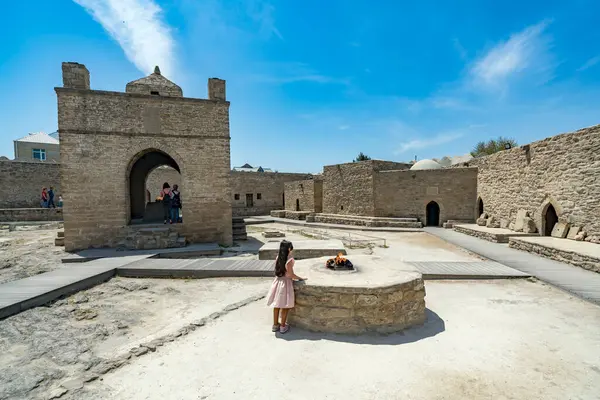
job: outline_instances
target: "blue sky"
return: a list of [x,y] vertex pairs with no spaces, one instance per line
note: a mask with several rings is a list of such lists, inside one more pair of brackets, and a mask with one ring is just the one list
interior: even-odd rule
[[522,144],[556,134],[600,123],[600,28],[595,17],[600,14],[600,3],[592,0],[552,1],[386,1],[340,0],[295,2],[280,0],[36,0],[5,3],[0,33],[0,75],[2,136],[0,142],[0,155],[12,156],[13,140],[34,131],[56,131],[56,97],[52,87],[61,86],[61,61],[84,62],[90,71],[92,89],[123,91],[127,82],[148,74],[157,63],[165,76],[182,86],[185,96],[206,98],[207,77],[227,79],[227,96],[231,103],[232,165],[237,166],[246,162],[283,171],[318,172],[323,165],[350,161],[361,151],[374,158],[399,161],[466,154],[476,142],[500,135],[512,137]]

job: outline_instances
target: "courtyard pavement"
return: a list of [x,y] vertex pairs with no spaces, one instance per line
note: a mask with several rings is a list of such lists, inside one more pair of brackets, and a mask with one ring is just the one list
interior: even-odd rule
[[425,231],[449,242],[492,260],[513,268],[527,273],[564,290],[596,303],[600,305],[600,274],[567,264],[548,259],[526,252],[510,248],[505,244],[494,243],[448,229],[438,228],[424,228]]

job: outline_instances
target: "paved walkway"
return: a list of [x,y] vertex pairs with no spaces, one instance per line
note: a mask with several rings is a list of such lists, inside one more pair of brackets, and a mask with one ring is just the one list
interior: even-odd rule
[[425,231],[472,252],[529,274],[537,278],[590,301],[600,304],[600,274],[589,271],[567,264],[543,258],[533,254],[509,248],[507,244],[494,243],[456,232],[452,230],[439,228],[424,228]]
[[303,220],[295,220],[284,218],[261,216],[246,217],[244,220],[247,226],[252,225],[271,223],[278,223],[302,227],[319,228],[342,230],[385,232],[422,232],[423,228],[406,228],[384,227],[372,227],[357,225],[346,225],[329,223],[313,222],[307,222]]

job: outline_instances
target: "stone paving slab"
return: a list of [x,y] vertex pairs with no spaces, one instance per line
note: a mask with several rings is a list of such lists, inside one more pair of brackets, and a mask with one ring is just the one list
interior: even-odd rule
[[441,228],[428,228],[423,229],[428,233],[441,238],[448,242],[464,248],[489,259],[526,273],[587,300],[600,304],[600,274],[564,263],[548,259],[526,252],[510,248],[505,244],[493,243],[454,231]]
[[[338,253],[347,254],[342,240],[331,239],[329,240],[315,240],[295,241],[293,242],[294,250],[294,258],[299,260],[309,258],[316,258],[326,256],[335,257]],[[266,242],[259,250],[259,260],[274,260],[278,254],[280,244],[280,240]]]
[[117,275],[128,277],[167,277],[190,278],[233,277],[270,277],[274,276],[274,269],[273,260],[244,260],[210,259],[191,260],[184,260],[152,259],[142,260],[117,268]]
[[530,277],[531,275],[506,266],[502,264],[492,261],[483,261],[479,262],[405,262],[414,266],[423,275],[423,279],[497,279],[510,278],[523,278]]
[[45,304],[62,296],[92,287],[109,279],[114,275],[117,267],[137,261],[148,256],[131,256],[112,259],[92,261],[88,263],[68,266],[38,275],[23,279],[5,283],[0,286],[0,319],[23,311],[27,309]]
[[405,228],[383,227],[370,227],[358,225],[346,225],[327,223],[309,222],[276,217],[262,216],[255,216],[251,218],[245,219],[247,225],[253,225],[269,223],[279,223],[283,224],[307,227],[333,229],[345,230],[364,231],[397,232],[423,232],[423,228]]
[[146,250],[119,250],[110,248],[102,249],[90,249],[81,251],[67,256],[62,259],[62,263],[77,263],[106,258],[117,258],[133,256],[158,256],[164,258],[183,258],[220,255],[221,249],[218,243],[198,243],[179,248],[156,249]]

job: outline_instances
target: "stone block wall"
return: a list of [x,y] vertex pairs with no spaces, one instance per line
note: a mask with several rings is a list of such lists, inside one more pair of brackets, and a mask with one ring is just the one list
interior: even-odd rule
[[289,182],[285,183],[285,209],[289,211],[305,211],[318,213],[322,212],[323,196],[323,181],[320,179],[314,179],[310,180],[306,180]]
[[[128,93],[56,88],[58,99],[58,123],[61,141],[61,174],[64,196],[65,250],[70,251],[91,247],[114,246],[123,235],[131,218],[130,188],[129,177],[133,164],[148,151],[157,151],[168,154],[181,169],[181,184],[185,191],[186,217],[181,227],[182,233],[190,242],[218,242],[231,245],[232,241],[232,221],[229,178],[230,170],[229,103],[224,101],[156,96]],[[104,198],[108,203],[98,203]]]
[[447,220],[474,220],[477,191],[477,168],[456,168],[456,169],[384,171],[374,174],[374,202],[375,216],[382,217],[410,217],[419,218],[423,223],[426,219],[426,207],[429,202],[434,201],[440,206],[440,223]]
[[[272,210],[280,210],[284,208],[284,183],[308,178],[309,174],[295,173],[267,173],[231,171],[231,194],[232,212],[234,216],[269,215]],[[247,195],[252,195],[252,207],[248,206],[247,201]]]
[[324,167],[323,180],[323,213],[333,214],[375,216],[373,174],[378,171],[395,170],[406,170],[410,165],[403,163],[375,160],[364,161],[327,166]]
[[53,186],[56,194],[54,202],[58,201],[58,195],[62,194],[60,183],[59,164],[50,162],[0,160],[0,208],[36,208],[40,207],[41,193],[42,188]]
[[485,212],[499,219],[515,220],[517,211],[521,209],[529,211],[535,222],[538,232],[543,232],[543,215],[548,205],[552,204],[558,215],[559,221],[581,226],[589,235],[600,235],[600,124],[574,132],[559,135],[484,157],[471,160],[468,165],[478,167],[478,194],[483,201]]
[[62,221],[62,208],[10,208],[8,209],[0,209],[0,222],[11,222],[34,221]]

